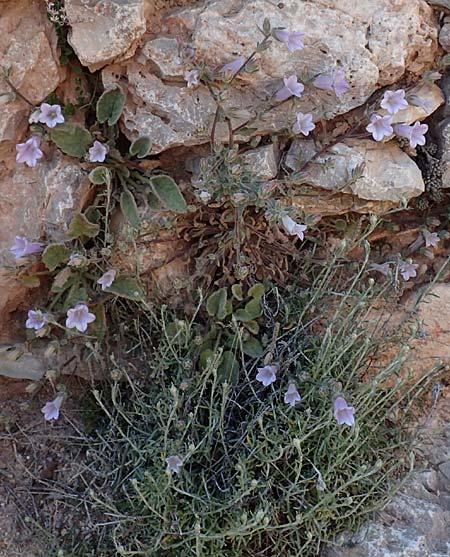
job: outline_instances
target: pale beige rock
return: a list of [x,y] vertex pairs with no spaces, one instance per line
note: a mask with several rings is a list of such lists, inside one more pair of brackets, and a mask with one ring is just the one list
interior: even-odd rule
[[[14,242],[15,235],[24,236],[31,240],[41,240],[47,242],[64,240],[67,227],[72,217],[85,203],[90,187],[86,172],[81,169],[77,161],[63,155],[56,151],[49,151],[45,159],[40,161],[36,168],[29,168],[25,165],[17,165],[13,151],[9,157],[0,162],[0,218],[2,225],[0,236],[0,341],[5,342],[22,337],[24,332],[23,325],[23,317],[37,292],[26,288],[14,278],[15,261],[9,249]],[[20,315],[20,324],[16,319]]]
[[243,154],[242,158],[243,164],[253,172],[255,179],[263,181],[277,177],[278,169],[279,153],[277,147],[272,143],[249,151]]
[[442,47],[446,52],[450,52],[450,23],[446,22],[442,27],[439,33],[439,42]]
[[[410,157],[403,152],[395,143],[382,144],[369,140],[361,140],[353,139],[335,145],[309,163],[304,169],[307,174],[306,180],[308,184],[318,188],[343,193],[351,193],[364,200],[396,202],[406,201],[423,193],[424,185],[420,170]],[[306,157],[305,161],[309,160],[306,154],[311,154],[311,143],[299,140],[293,143],[288,156],[287,163],[295,170],[299,169],[295,162],[298,157]],[[353,181],[354,173],[358,171],[358,167],[362,169],[362,175]],[[307,143],[305,148],[302,143]]]
[[118,58],[126,58],[133,55],[139,40],[146,30],[146,20],[147,4],[146,0],[104,0],[97,2],[81,0],[66,0],[65,7],[71,29],[68,39],[82,64],[89,67],[91,71],[98,69]]
[[[167,28],[183,34],[196,53],[196,59],[217,68],[241,54],[250,54],[261,37],[257,27],[268,16],[273,26],[285,26],[305,33],[305,49],[290,53],[284,45],[275,41],[269,49],[258,55],[261,71],[239,77],[230,93],[226,106],[254,111],[267,104],[267,99],[281,86],[283,77],[293,74],[314,76],[343,66],[351,86],[350,91],[337,100],[334,94],[306,85],[303,98],[289,101],[266,115],[263,122],[256,123],[257,133],[268,133],[291,126],[297,112],[316,112],[321,106],[326,119],[330,119],[363,104],[379,87],[393,83],[407,71],[420,73],[432,64],[437,50],[437,22],[432,10],[423,0],[381,0],[362,2],[362,7],[355,10],[339,0],[315,2],[285,1],[280,9],[275,2],[260,0],[239,1],[233,0],[214,0],[201,7],[196,6],[175,12],[167,18]],[[188,89],[184,81],[185,72],[193,67],[180,59],[175,37],[160,36],[148,39],[131,62],[120,68],[114,66],[103,71],[104,84],[108,86],[122,78],[122,85],[128,87],[129,94],[123,117],[123,131],[131,139],[150,132],[157,152],[182,144],[192,145],[207,142],[216,106],[205,88]],[[217,136],[226,139],[226,130],[219,129]],[[239,125],[242,121],[237,119],[232,126]]]

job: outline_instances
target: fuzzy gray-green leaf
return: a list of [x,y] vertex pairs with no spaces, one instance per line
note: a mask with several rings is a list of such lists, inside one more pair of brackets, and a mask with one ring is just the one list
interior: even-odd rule
[[154,193],[165,208],[178,213],[187,213],[187,204],[177,184],[171,177],[163,175],[158,176],[154,176],[149,180]]
[[92,142],[92,137],[88,130],[79,124],[71,123],[62,123],[50,130],[50,138],[62,152],[68,155],[76,157],[83,157],[87,152],[89,146]]
[[135,140],[130,146],[129,151],[130,155],[135,156],[138,158],[142,158],[146,157],[151,150],[152,146],[152,143],[149,137],[143,136]]
[[123,213],[125,217],[132,227],[139,230],[140,224],[140,220],[136,203],[134,197],[131,192],[126,188],[122,193],[120,199],[120,206]]
[[117,123],[119,119],[123,109],[125,101],[125,96],[120,86],[116,85],[114,87],[104,92],[100,97],[97,103],[96,110],[97,118],[100,123],[104,123],[106,122],[111,126]]

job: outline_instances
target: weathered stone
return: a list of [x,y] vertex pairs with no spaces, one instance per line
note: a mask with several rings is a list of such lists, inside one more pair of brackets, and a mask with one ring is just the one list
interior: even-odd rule
[[[339,99],[329,92],[318,90],[308,83],[302,98],[287,102],[278,110],[272,110],[258,125],[258,133],[281,129],[291,125],[297,111],[310,112],[322,107],[326,118],[330,119],[363,104],[378,87],[394,83],[407,71],[418,74],[433,63],[437,47],[437,23],[432,10],[421,0],[399,0],[394,4],[389,0],[366,1],[350,9],[345,1],[337,0],[323,0],[319,2],[301,2],[290,0],[278,5],[264,0],[241,2],[233,0],[215,0],[203,6],[180,10],[167,18],[167,27],[183,34],[195,51],[196,61],[204,61],[213,67],[218,67],[242,54],[250,54],[261,37],[257,28],[267,16],[274,26],[284,26],[305,32],[305,48],[292,54],[280,43],[274,41],[270,48],[259,55],[260,71],[239,77],[230,92],[228,106],[255,110],[261,107],[280,85],[284,76],[292,74],[313,76],[342,66],[351,85],[350,91]],[[215,109],[215,105],[208,91],[201,86],[196,89],[187,89],[183,80],[185,72],[192,66],[181,62],[175,38],[157,37],[148,40],[127,68],[108,68],[102,73],[106,86],[124,77],[123,83],[130,91],[123,118],[123,130],[130,139],[151,132],[156,152],[182,144],[197,144],[207,141]],[[148,75],[155,70],[160,78]]]
[[[361,534],[343,536],[338,542],[345,545],[341,548],[330,549],[325,555],[328,557],[447,557],[450,553],[450,426],[448,420],[450,409],[450,401],[444,390],[443,398],[437,398],[437,405],[425,419],[425,423],[420,427],[420,452],[422,456],[418,467],[424,470],[415,474],[402,490],[364,530]],[[407,366],[413,368],[416,377],[421,376],[439,362],[450,366],[450,333],[442,316],[450,312],[450,284],[444,283],[434,285],[419,308],[416,316],[421,324],[421,335],[412,344]],[[417,298],[418,293],[411,298],[406,309],[409,311]],[[396,320],[388,326],[395,327]]]
[[118,58],[128,58],[134,54],[138,41],[146,30],[146,0],[104,0],[100,2],[80,0],[66,0],[65,7],[71,30],[68,39],[82,64],[88,66],[91,71],[98,69]]
[[442,27],[439,33],[439,42],[442,47],[446,52],[450,52],[450,23],[446,22]]
[[47,368],[46,367],[44,361],[35,355],[28,351],[25,345],[10,345],[8,346],[0,346],[0,375],[16,379],[21,379],[38,380],[42,378]]
[[24,311],[31,300],[32,292],[14,279],[14,273],[7,268],[14,267],[14,259],[8,249],[14,242],[14,236],[23,235],[31,240],[62,241],[69,222],[74,213],[81,208],[86,200],[90,187],[86,172],[81,169],[78,162],[53,150],[34,168],[16,164],[13,152],[10,157],[0,162],[0,218],[3,224],[0,234],[0,341],[4,342],[21,337],[23,333],[23,322],[16,326],[11,324],[18,309]]
[[[394,143],[383,144],[368,140],[349,139],[344,143],[338,143],[317,157],[304,168],[307,175],[306,180],[308,184],[318,188],[344,193],[351,193],[365,200],[399,202],[403,200],[408,200],[423,193],[424,185],[420,171],[416,164]],[[312,156],[311,142],[299,140],[293,143],[285,163],[295,171],[304,164],[297,161],[308,162]],[[356,178],[353,174],[361,168],[361,176]]]
[[276,177],[278,172],[278,167],[279,155],[278,150],[275,144],[272,143],[249,151],[243,154],[242,158],[243,164],[249,168],[253,173],[255,179],[263,181],[265,180],[269,180]]

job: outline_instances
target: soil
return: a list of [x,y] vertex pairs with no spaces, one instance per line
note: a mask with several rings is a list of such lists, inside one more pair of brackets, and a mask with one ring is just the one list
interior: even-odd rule
[[[69,398],[63,411],[63,418],[55,422],[45,422],[40,410],[45,402],[52,399],[54,394],[50,389],[32,394],[26,392],[27,381],[11,381],[0,377],[0,557],[50,557],[49,545],[57,551],[58,542],[78,534],[82,531],[84,525],[76,523],[76,515],[58,500],[58,491],[67,492],[67,486],[75,495],[77,491],[77,472],[84,456],[75,446],[82,426],[80,409],[76,406],[82,399]],[[80,392],[79,385],[75,383],[70,388],[71,393]],[[74,440],[69,448],[68,439]]]

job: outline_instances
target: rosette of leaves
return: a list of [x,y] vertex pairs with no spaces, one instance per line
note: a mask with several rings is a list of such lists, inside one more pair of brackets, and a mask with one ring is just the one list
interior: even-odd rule
[[219,356],[218,369],[218,375],[224,380],[230,383],[237,380],[240,367],[236,355],[241,348],[243,354],[250,358],[258,358],[262,356],[264,349],[262,344],[258,337],[262,320],[263,306],[262,302],[266,287],[261,283],[255,283],[244,295],[244,287],[236,282],[230,289],[221,288],[212,293],[206,301],[206,311],[209,317],[210,328],[201,347],[199,362],[201,368],[205,368],[213,358]]

